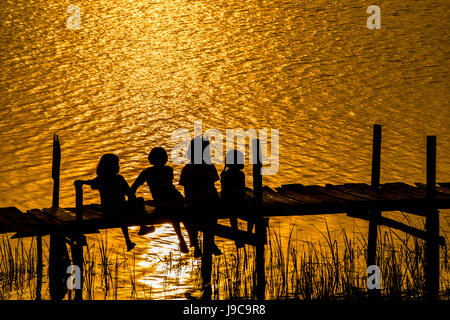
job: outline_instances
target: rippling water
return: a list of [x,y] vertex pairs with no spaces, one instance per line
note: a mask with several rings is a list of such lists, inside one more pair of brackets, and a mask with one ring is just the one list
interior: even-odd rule
[[[140,1],[77,1],[81,11],[81,30],[66,29],[67,8],[71,1],[3,0],[0,4],[0,121],[0,206],[16,206],[23,210],[51,205],[51,152],[52,134],[59,133],[62,145],[61,206],[74,206],[73,179],[94,177],[97,162],[102,153],[113,152],[121,157],[121,172],[130,183],[147,164],[146,155],[151,148],[159,145],[171,150],[174,146],[170,136],[177,127],[192,130],[194,120],[202,120],[204,129],[251,128],[280,129],[280,169],[277,175],[264,177],[264,182],[273,187],[285,183],[319,184],[370,181],[371,136],[373,123],[383,124],[382,181],[403,181],[411,183],[425,180],[425,135],[438,135],[437,181],[450,181],[450,120],[448,71],[449,67],[449,1],[384,1],[381,6],[382,30],[366,29],[366,3],[359,1],[268,1],[259,0],[196,1],[178,0]],[[310,226],[322,224],[322,217],[297,219],[297,228],[315,235]],[[352,229],[353,221],[341,215],[329,218],[329,224],[337,230],[343,226]],[[145,250],[168,247],[163,237],[148,243],[137,259],[145,262]],[[293,220],[276,220],[282,229],[289,229]],[[87,202],[98,202],[96,192],[86,192]],[[118,246],[122,245],[120,234],[111,232]],[[150,197],[145,187],[140,189],[141,196]],[[247,183],[251,184],[250,171],[246,169]],[[181,168],[174,165],[177,180]],[[444,218],[442,227],[449,230]]]

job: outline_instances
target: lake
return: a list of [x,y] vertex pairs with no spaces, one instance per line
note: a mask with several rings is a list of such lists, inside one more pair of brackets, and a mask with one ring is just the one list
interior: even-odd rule
[[[448,71],[449,67],[450,2],[424,0],[381,3],[381,30],[370,30],[366,27],[367,3],[359,1],[317,1],[233,0],[79,1],[81,25],[77,30],[67,28],[69,1],[3,0],[0,4],[0,181],[0,207],[15,206],[22,210],[51,206],[52,184],[51,175],[52,135],[60,135],[62,152],[61,177],[61,207],[75,206],[74,180],[93,178],[100,155],[111,152],[120,156],[121,172],[130,185],[147,164],[147,154],[154,146],[163,146],[170,153],[175,145],[171,133],[186,127],[193,135],[194,121],[202,121],[203,129],[279,129],[279,169],[277,174],[263,177],[263,183],[271,187],[292,183],[312,184],[370,182],[372,125],[377,122],[383,126],[381,182],[425,182],[426,135],[437,135],[437,181],[450,181],[450,120]],[[183,292],[192,285],[191,272],[194,262],[189,262],[186,270],[175,276],[182,284],[163,287],[163,276],[154,260],[177,252],[176,236],[169,225],[163,225],[150,235],[139,239],[135,253],[136,265],[147,274],[139,276],[140,283],[152,285],[153,298],[183,298]],[[271,225],[286,237],[294,227],[298,239],[321,240],[326,229],[324,217],[272,218]],[[348,234],[366,232],[367,224],[341,215],[331,215],[326,220],[331,231],[339,235],[344,228]],[[118,252],[124,251],[124,243],[119,229],[101,233]],[[99,203],[98,192],[85,189],[85,203]],[[441,211],[441,233],[449,233],[448,211]],[[176,186],[182,168],[180,164],[169,163],[174,169]],[[252,187],[251,164],[245,168],[247,186]],[[137,192],[147,200],[151,197],[146,185]],[[220,245],[229,251],[235,247],[232,242],[219,240]],[[224,165],[216,165],[220,173]],[[139,238],[133,230],[131,238]]]

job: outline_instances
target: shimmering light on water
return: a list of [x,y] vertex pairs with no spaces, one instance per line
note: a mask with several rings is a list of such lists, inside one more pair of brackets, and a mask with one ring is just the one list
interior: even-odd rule
[[[163,146],[170,152],[174,146],[170,134],[177,128],[193,129],[193,120],[203,120],[204,129],[251,128],[275,128],[280,130],[280,170],[277,175],[265,177],[263,182],[273,187],[287,183],[319,184],[370,181],[371,132],[374,122],[383,124],[382,181],[423,182],[425,177],[425,135],[438,135],[438,181],[450,181],[450,120],[448,71],[449,67],[449,1],[382,1],[382,30],[366,29],[366,2],[344,1],[239,0],[81,1],[82,27],[77,31],[66,29],[67,9],[71,1],[3,0],[0,4],[0,163],[0,207],[16,206],[23,210],[51,206],[51,136],[58,132],[62,142],[61,206],[74,206],[73,179],[94,177],[97,160],[103,153],[114,152],[121,157],[121,172],[130,184],[147,164],[146,155],[153,146]],[[176,251],[176,237],[165,225],[149,238],[139,239],[137,254],[138,266],[145,270],[152,255],[165,256]],[[317,239],[322,237],[312,225],[324,231],[323,217],[296,218],[296,227]],[[366,228],[364,224],[339,215],[328,218],[328,225],[336,230]],[[139,280],[159,288],[161,282],[157,272]],[[273,223],[289,234],[292,220],[273,219]],[[108,233],[118,247],[124,247],[120,231]],[[85,191],[86,202],[99,202],[96,191]],[[442,227],[448,232],[447,212],[443,212]],[[150,197],[146,186],[139,190],[140,196]],[[251,185],[251,169],[246,167],[247,184]],[[179,282],[187,282],[190,274],[182,273]],[[182,166],[174,165],[177,181]]]

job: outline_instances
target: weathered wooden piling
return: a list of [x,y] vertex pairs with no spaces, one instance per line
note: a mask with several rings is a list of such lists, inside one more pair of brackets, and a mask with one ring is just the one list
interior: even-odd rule
[[426,295],[427,299],[433,300],[436,299],[439,293],[439,246],[438,242],[439,234],[439,212],[434,204],[436,187],[436,136],[428,136],[427,139],[426,175],[426,195],[429,202],[426,214],[426,222],[425,226],[427,237],[425,248],[425,269]]
[[[59,206],[59,199],[60,177],[61,149],[58,135],[54,133],[53,138],[52,168],[53,191],[52,202],[52,208],[57,209]],[[36,290],[36,300],[41,300],[42,275],[43,268],[42,253],[42,236],[37,234],[36,239],[37,260],[36,267],[37,279]],[[49,258],[50,262],[53,265],[48,269],[52,271],[52,276],[55,268],[53,264],[58,257],[60,253],[50,250],[52,253],[52,259]],[[50,243],[54,244],[56,240],[55,235],[51,235]],[[53,278],[50,282],[53,284]],[[54,292],[54,289],[49,291]]]
[[59,198],[60,178],[60,174],[61,154],[61,150],[60,145],[59,138],[57,134],[54,134],[53,139],[53,149],[52,168],[53,190],[52,204],[52,208],[59,208]]
[[[379,189],[380,181],[381,153],[381,125],[375,124],[373,128],[373,137],[372,160],[371,183],[371,187],[375,190]],[[376,265],[376,258],[377,236],[378,226],[377,219],[381,216],[381,212],[378,210],[374,210],[369,212],[370,220],[369,220],[368,243],[367,262],[367,266]]]
[[80,273],[80,288],[75,288],[75,300],[82,300],[82,296],[83,284],[84,281],[83,276],[83,269],[84,261],[83,254],[84,236],[81,231],[81,226],[83,218],[83,190],[82,185],[75,185],[76,195],[76,219],[79,229],[73,233],[73,240],[71,246],[73,264],[79,267]]
[[65,236],[63,232],[53,232],[50,236],[49,263],[49,287],[50,295],[52,300],[61,300],[64,298],[67,291],[67,288],[65,280],[66,278],[66,270],[69,264],[67,250],[65,240]]
[[[68,255],[65,240],[65,233],[57,231],[50,234],[49,265],[49,289],[52,300],[59,300],[63,299],[66,293],[65,273],[68,262]],[[59,137],[55,134],[53,137],[53,155],[52,168],[53,190],[52,208],[56,210],[59,206],[59,183],[60,173],[61,151]]]
[[202,289],[203,293],[202,298],[204,300],[210,300],[212,295],[212,285],[211,281],[212,269],[212,249],[214,242],[214,235],[213,231],[206,227],[203,233],[203,245],[201,266],[202,284]]
[[265,254],[266,232],[266,228],[264,218],[261,214],[262,202],[262,167],[260,143],[259,139],[253,139],[253,152],[257,155],[252,159],[254,160],[253,169],[253,188],[255,205],[254,207],[256,219],[255,223],[256,241],[256,296],[258,300],[265,300]]

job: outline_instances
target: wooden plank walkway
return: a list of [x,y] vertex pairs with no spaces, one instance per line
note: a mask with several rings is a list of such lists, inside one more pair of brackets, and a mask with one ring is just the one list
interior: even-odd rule
[[[262,205],[258,211],[263,217],[346,213],[362,219],[369,219],[367,212],[375,209],[381,211],[403,211],[424,216],[426,207],[432,206],[437,209],[450,209],[450,184],[444,182],[436,188],[435,199],[431,200],[427,199],[425,187],[421,185],[413,186],[400,182],[382,184],[376,191],[366,184],[352,184],[320,186],[316,185],[308,186],[297,184],[284,185],[274,190],[266,186],[262,191]],[[15,238],[48,234],[56,231],[69,232],[78,230],[84,233],[97,232],[97,229],[120,227],[118,223],[106,220],[98,205],[84,205],[83,210],[83,220],[80,225],[76,220],[76,208],[57,209],[47,208],[39,210],[35,209],[23,212],[14,207],[0,208],[0,233],[16,233]],[[183,214],[175,216],[162,216],[154,213],[154,207],[146,204],[147,224],[158,224],[170,222],[174,218],[182,218]],[[219,210],[215,213],[218,218],[228,218],[232,216],[247,216],[256,211],[251,206],[233,214]],[[130,221],[130,226],[138,225],[138,221]],[[226,236],[228,235],[224,228],[221,233]],[[248,189],[249,198],[253,191]]]

